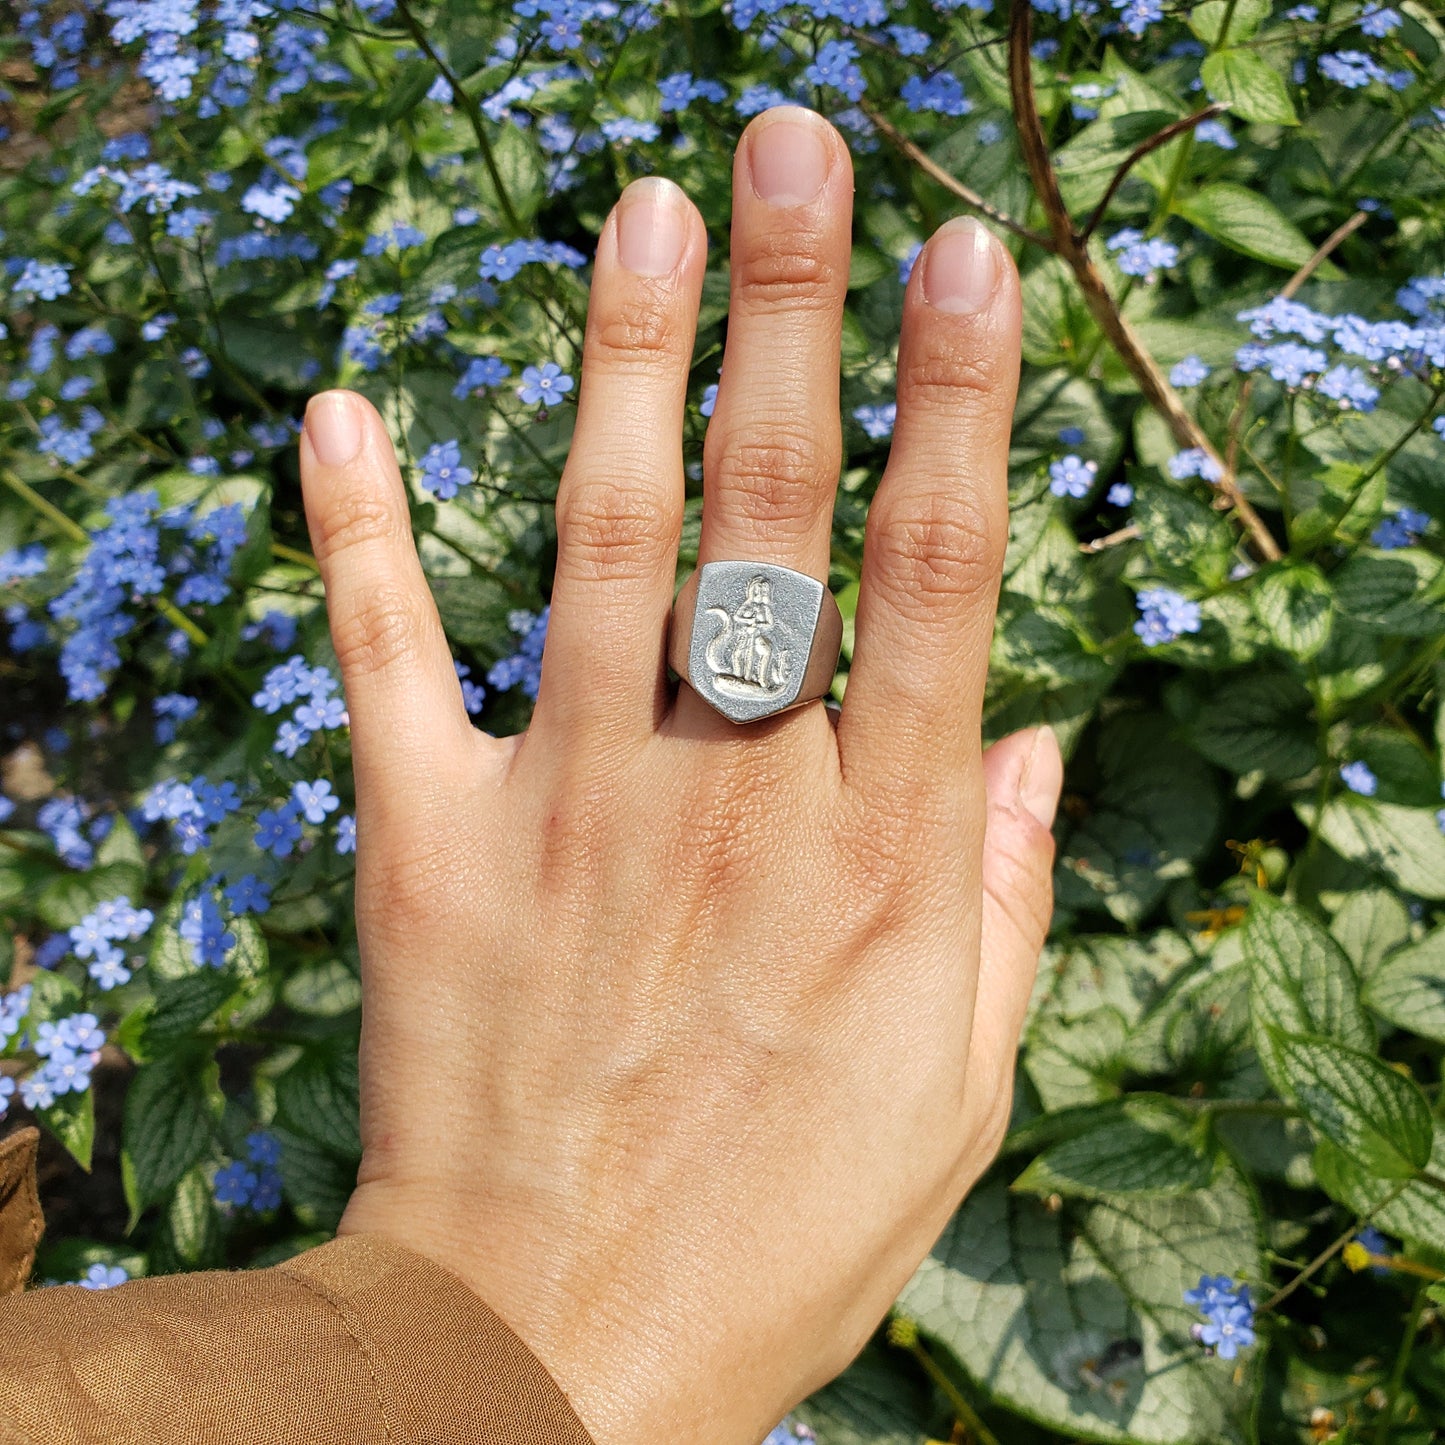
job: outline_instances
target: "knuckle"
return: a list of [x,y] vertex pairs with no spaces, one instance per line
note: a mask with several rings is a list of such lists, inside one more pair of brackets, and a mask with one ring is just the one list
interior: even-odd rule
[[378,673],[419,651],[424,631],[424,615],[417,598],[404,588],[393,584],[372,582],[357,592],[350,606],[336,609],[331,627],[333,645],[344,675],[353,676]]
[[585,581],[600,578],[617,580],[649,578],[666,562],[677,542],[678,518],[675,509],[669,506],[658,492],[645,486],[630,487],[609,483],[592,482],[572,485],[558,511],[558,565]]
[[651,374],[675,365],[679,348],[679,334],[674,319],[660,302],[650,297],[626,301],[600,314],[588,332],[585,353],[585,362],[613,371],[624,370]]
[[840,304],[843,288],[837,268],[825,257],[822,238],[808,229],[767,235],[744,247],[734,259],[736,304],[743,310],[785,308],[792,312],[824,309]]
[[873,576],[880,579],[894,607],[912,621],[928,621],[935,604],[943,600],[967,600],[995,593],[1001,573],[1005,540],[1002,529],[975,499],[956,490],[932,489],[886,511],[875,508],[868,538],[877,566]]
[[836,469],[838,449],[817,435],[775,427],[763,427],[767,440],[745,441],[733,435],[723,440],[712,469],[726,493],[728,506],[748,520],[766,524],[772,530],[790,523],[810,525],[831,494],[826,484]]
[[318,559],[335,559],[361,546],[392,540],[398,532],[395,509],[385,500],[364,489],[354,488],[339,491],[312,522],[313,541]]
[[995,359],[970,348],[929,351],[922,355],[908,357],[901,366],[898,390],[905,394],[910,405],[920,407],[929,413],[956,410],[961,401],[975,406],[994,405],[998,403],[999,381]]

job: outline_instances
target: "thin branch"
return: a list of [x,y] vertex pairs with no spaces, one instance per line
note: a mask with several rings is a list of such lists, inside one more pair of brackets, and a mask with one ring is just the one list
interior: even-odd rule
[[[1292,276],[1278,294],[1285,299],[1292,299],[1307,281],[1339,245],[1362,226],[1368,218],[1368,212],[1357,210],[1330,235]],[[1227,424],[1225,464],[1225,475],[1232,483],[1236,476],[1243,422],[1246,415],[1254,384],[1254,377],[1251,373],[1244,382]]]
[[1050,252],[1056,249],[1050,237],[1027,227],[1016,221],[948,172],[905,136],[874,108],[865,103],[860,107],[892,145],[934,180],[960,199],[1007,231]]
[[1167,126],[1138,145],[1118,167],[1098,205],[1083,229],[1080,240],[1086,242],[1102,222],[1115,195],[1133,167],[1146,156],[1207,120],[1213,119],[1227,112],[1230,108],[1227,104],[1216,102]]
[[[1059,188],[1036,103],[1031,72],[1031,7],[1028,0],[1011,0],[1009,22],[1009,78],[1015,120],[1024,159],[1048,222],[1055,252],[1070,266],[1092,316],[1136,382],[1145,401],[1162,416],[1179,448],[1200,450],[1224,467],[1215,449],[1121,311],[1073,224]],[[1272,562],[1283,554],[1268,528],[1227,471],[1218,484],[1222,504],[1234,508],[1260,556]]]
[[1086,554],[1095,554],[1140,537],[1142,533],[1138,524],[1130,524],[1102,537],[1079,544],[1079,552]]
[[430,41],[424,28],[410,9],[406,0],[398,0],[397,10],[416,44],[433,63],[451,89],[454,97],[468,119],[503,215],[514,236],[522,236],[522,226],[504,182],[477,101],[467,93],[460,78],[450,67]]

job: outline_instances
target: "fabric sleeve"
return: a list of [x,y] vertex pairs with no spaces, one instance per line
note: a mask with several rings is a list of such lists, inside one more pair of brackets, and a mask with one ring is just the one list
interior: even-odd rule
[[[560,1389],[516,1334],[461,1281],[428,1259],[376,1235],[340,1238],[270,1269],[149,1278],[100,1292],[64,1285],[0,1298],[0,1445],[184,1445],[412,1445],[594,1445]],[[40,1225],[33,1180],[34,1130],[0,1141],[0,1281],[17,1291],[28,1273]]]

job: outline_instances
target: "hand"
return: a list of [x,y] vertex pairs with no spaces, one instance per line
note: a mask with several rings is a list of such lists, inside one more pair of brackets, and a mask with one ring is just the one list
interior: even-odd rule
[[[352,721],[358,812],[357,910],[363,961],[362,1166],[341,1232],[377,1232],[430,1256],[467,1281],[540,1357],[601,1445],[748,1445],[855,1356],[995,1151],[1006,1127],[1018,1035],[1050,909],[1051,822],[1062,768],[1051,732],[1028,732],[980,753],[980,704],[1007,523],[1006,457],[1019,360],[1019,282],[1005,249],[974,221],[952,221],[928,242],[906,290],[893,450],[869,519],[852,673],[837,730],[820,703],[738,728],[668,681],[663,656],[684,498],[680,429],[707,243],[700,217],[676,186],[651,178],[630,185],[606,224],[597,251],[574,442],[557,500],[558,557],[540,696],[527,734],[501,741],[472,729],[412,540],[406,492],[381,420],[361,398],[336,392],[313,399],[300,445],[305,497]],[[707,436],[701,559],[763,559],[826,578],[840,444],[838,348],[850,252],[851,164],[840,136],[808,110],[781,107],[750,124],[735,157],[731,315],[720,393]]]

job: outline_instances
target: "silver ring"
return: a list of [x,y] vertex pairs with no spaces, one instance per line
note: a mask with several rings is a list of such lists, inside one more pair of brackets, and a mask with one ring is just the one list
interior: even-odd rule
[[834,680],[841,648],[842,620],[836,601],[823,583],[801,572],[771,564],[736,561],[708,562],[689,577],[676,598],[671,624],[668,651],[669,666],[708,704],[733,723],[756,721],[826,696]]

